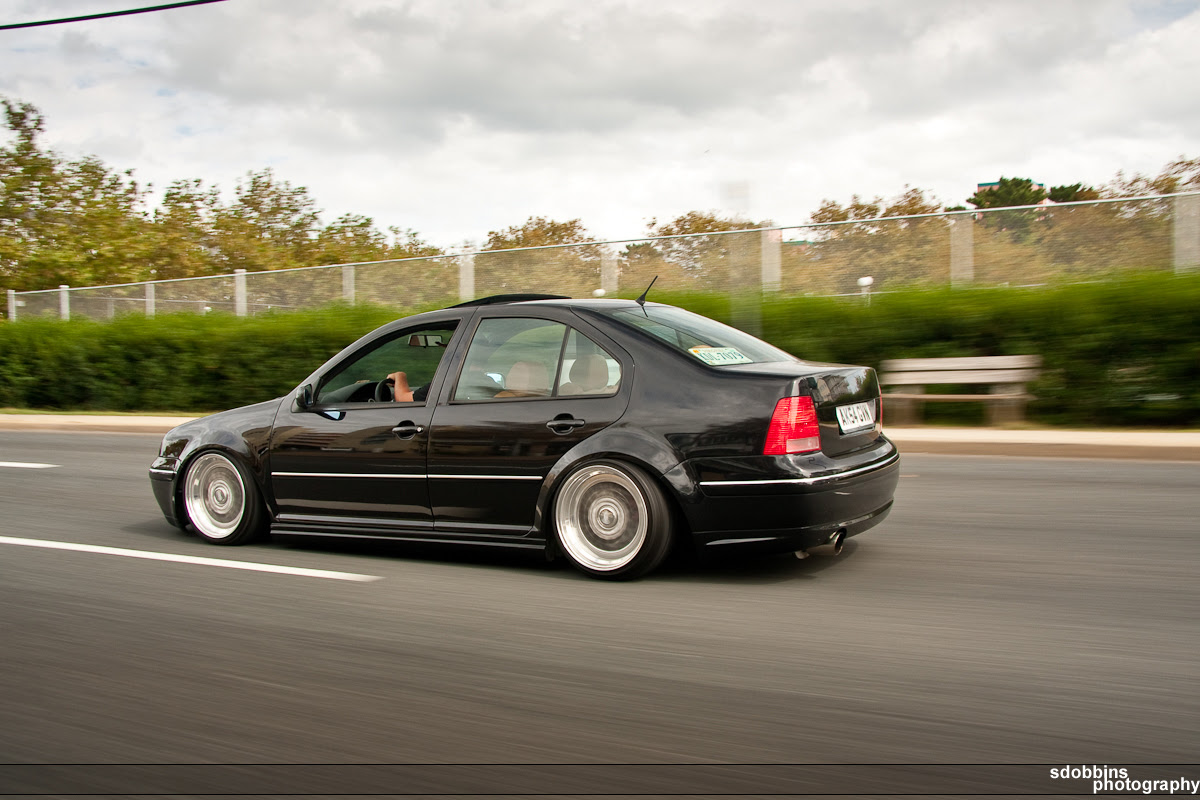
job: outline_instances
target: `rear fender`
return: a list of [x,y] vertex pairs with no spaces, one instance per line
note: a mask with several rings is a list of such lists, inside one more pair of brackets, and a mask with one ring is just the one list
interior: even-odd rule
[[642,431],[617,425],[606,429],[580,443],[563,455],[549,472],[539,494],[535,516],[535,528],[546,532],[548,541],[553,541],[551,521],[551,503],[561,480],[581,463],[603,458],[630,463],[642,468],[662,486],[676,508],[698,496],[699,486],[681,466],[681,454],[663,439],[656,438]]

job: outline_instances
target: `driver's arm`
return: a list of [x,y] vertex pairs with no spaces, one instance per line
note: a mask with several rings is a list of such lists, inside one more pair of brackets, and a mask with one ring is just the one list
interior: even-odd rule
[[406,373],[402,371],[398,371],[389,374],[387,379],[392,382],[393,400],[397,402],[410,402],[414,399],[412,390],[410,389]]

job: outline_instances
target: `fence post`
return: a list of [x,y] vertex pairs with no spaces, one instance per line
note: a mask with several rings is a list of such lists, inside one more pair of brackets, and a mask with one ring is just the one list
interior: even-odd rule
[[753,335],[761,335],[762,327],[761,307],[763,290],[762,273],[763,250],[766,242],[763,232],[748,231],[744,233],[735,233],[720,237],[728,256],[727,290],[731,298],[730,321],[733,326]]
[[155,300],[156,298],[155,283],[147,283],[145,286],[145,315],[148,317],[155,317]]
[[356,275],[354,265],[346,265],[342,267],[342,298],[349,304],[354,304],[356,291],[355,282]]
[[602,251],[601,260],[600,289],[606,294],[616,294],[619,289],[619,267],[616,254],[607,248]]
[[11,322],[17,320],[17,303],[15,290],[9,289],[7,292],[7,300],[8,320]]
[[474,253],[466,253],[458,256],[459,274],[459,295],[460,303],[475,299],[475,286]]
[[241,317],[247,316],[246,269],[235,269],[235,315]]
[[1174,270],[1176,274],[1200,270],[1200,195],[1176,196],[1173,206],[1173,258]]
[[763,292],[779,292],[781,288],[781,273],[782,231],[778,229],[764,229],[762,233],[761,252],[761,287]]
[[59,311],[60,319],[65,320],[69,320],[70,316],[70,308],[69,285],[59,285]]
[[974,282],[973,234],[974,230],[974,218],[972,214],[956,214],[950,218],[950,281],[952,287]]

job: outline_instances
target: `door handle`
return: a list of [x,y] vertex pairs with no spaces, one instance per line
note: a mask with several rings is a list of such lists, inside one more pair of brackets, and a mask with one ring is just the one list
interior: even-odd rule
[[546,427],[558,434],[565,434],[574,429],[579,428],[585,425],[587,421],[580,419],[567,417],[565,418],[557,418],[546,423]]
[[395,434],[398,438],[405,439],[412,438],[424,431],[424,427],[419,425],[413,424],[412,422],[406,421],[392,428],[391,432]]

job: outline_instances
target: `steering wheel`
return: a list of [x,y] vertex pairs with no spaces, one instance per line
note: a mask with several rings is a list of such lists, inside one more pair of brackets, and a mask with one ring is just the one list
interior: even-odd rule
[[388,378],[380,381],[375,385],[373,401],[378,402],[392,402],[394,398],[393,383],[392,379]]

